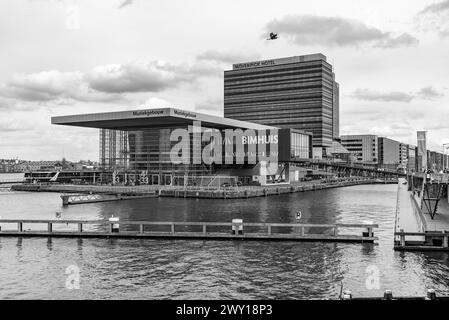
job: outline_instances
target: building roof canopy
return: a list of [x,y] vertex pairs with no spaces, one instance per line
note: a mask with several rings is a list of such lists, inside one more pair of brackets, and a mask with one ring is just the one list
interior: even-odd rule
[[193,124],[194,121],[201,121],[201,126],[222,129],[230,128],[235,129],[235,128],[261,130],[266,129],[274,129],[275,127],[262,125],[250,122],[242,121],[199,113],[173,108],[159,108],[157,109],[149,109],[87,114],[61,116],[51,117],[51,124],[98,128],[112,129],[121,130],[131,130],[140,128],[157,127],[165,127],[186,125]]

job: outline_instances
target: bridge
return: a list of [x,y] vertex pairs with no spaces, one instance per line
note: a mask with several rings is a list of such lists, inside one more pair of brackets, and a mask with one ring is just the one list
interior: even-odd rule
[[9,178],[0,178],[0,188],[2,184],[3,185],[7,185],[19,183],[23,183],[25,179],[23,178],[25,177],[12,178],[13,177]]
[[324,160],[313,160],[305,164],[316,170],[320,170],[324,171],[338,174],[340,176],[359,176],[377,178],[394,178],[403,177],[407,175],[403,172],[399,172],[396,170],[392,170],[388,168],[385,168],[380,165],[368,164],[356,163],[336,162]]

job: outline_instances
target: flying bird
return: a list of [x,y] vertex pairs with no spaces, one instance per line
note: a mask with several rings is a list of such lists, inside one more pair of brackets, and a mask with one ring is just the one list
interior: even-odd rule
[[278,39],[278,34],[276,33],[271,32],[268,39],[266,40],[274,40]]

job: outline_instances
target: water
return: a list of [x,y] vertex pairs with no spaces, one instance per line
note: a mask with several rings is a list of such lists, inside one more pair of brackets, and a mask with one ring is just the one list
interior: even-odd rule
[[[395,295],[425,295],[426,288],[435,288],[438,294],[449,294],[449,254],[442,253],[395,252],[392,248],[397,185],[368,185],[243,200],[204,200],[157,198],[69,206],[63,209],[58,193],[30,193],[12,192],[0,194],[0,216],[6,218],[53,219],[56,211],[62,212],[62,219],[107,219],[113,214],[123,220],[182,221],[228,221],[238,216],[249,222],[294,222],[296,210],[302,210],[302,222],[315,223],[353,223],[370,220],[381,225],[376,234],[379,238],[378,245],[307,242],[279,242],[122,239],[0,238],[0,299],[220,299],[338,299],[341,283],[356,296],[382,296],[384,289],[392,289]],[[66,268],[73,265],[80,269],[80,290],[66,289]],[[379,289],[370,287],[369,277],[374,275],[379,273]]]

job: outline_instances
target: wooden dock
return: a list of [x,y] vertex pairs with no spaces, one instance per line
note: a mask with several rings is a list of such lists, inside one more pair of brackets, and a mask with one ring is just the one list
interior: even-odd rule
[[[133,238],[162,239],[193,239],[216,240],[233,240],[302,241],[358,242],[363,243],[372,243],[379,238],[374,236],[374,229],[378,228],[378,224],[307,224],[285,223],[244,223],[222,222],[166,222],[144,221],[120,221],[98,220],[34,220],[0,219],[1,227],[0,236],[39,237],[85,237],[108,238]],[[34,230],[25,230],[24,225],[46,225],[46,229]],[[73,225],[77,226],[76,230],[64,229],[54,230],[55,225]],[[341,229],[363,229],[357,234],[340,234]],[[88,231],[83,228],[87,225],[94,225],[101,231]],[[136,231],[120,230],[120,226],[135,226]],[[186,226],[199,231],[185,231]],[[165,231],[154,231],[155,227],[159,228],[165,228]],[[5,225],[13,226],[13,229],[5,229]],[[316,232],[317,229],[324,231],[324,233]],[[247,232],[249,228],[257,231]],[[239,230],[243,230],[240,234]]]

